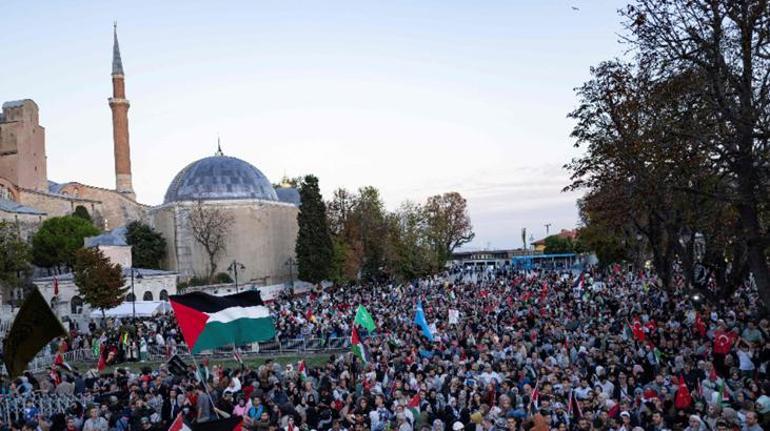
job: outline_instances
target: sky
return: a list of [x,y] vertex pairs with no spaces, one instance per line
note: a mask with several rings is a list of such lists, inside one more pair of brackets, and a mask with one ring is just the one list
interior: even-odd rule
[[566,115],[578,105],[574,89],[590,78],[590,66],[623,54],[624,47],[618,43],[621,26],[617,11],[624,2],[606,0],[478,1],[228,1],[36,2],[4,0],[0,19],[0,102],[25,98],[36,100],[46,135],[49,180],[114,188],[112,129],[109,105],[113,21],[117,20],[128,97],[133,183],[139,202],[159,205],[171,180],[186,164],[214,154],[219,135],[224,153],[251,162],[273,182],[310,173],[318,176],[326,199],[338,188],[378,187],[388,209],[396,209],[405,199],[423,203],[428,196],[456,190],[466,198],[476,237],[466,248],[519,248],[523,226],[536,239],[544,236],[547,222],[552,232],[578,225],[576,200],[581,194],[561,192],[570,180],[562,166],[580,153],[569,136],[573,123]]

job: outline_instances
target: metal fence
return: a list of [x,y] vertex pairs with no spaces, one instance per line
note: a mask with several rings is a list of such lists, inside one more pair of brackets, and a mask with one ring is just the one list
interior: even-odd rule
[[[270,341],[237,347],[241,357],[275,356],[289,354],[331,352],[349,349],[350,345],[349,337],[332,337],[328,338],[309,338]],[[148,347],[146,360],[154,362],[167,360],[176,353],[181,357],[191,357],[190,351],[186,345],[182,344],[173,347],[153,345]],[[31,360],[27,369],[33,373],[40,373],[49,369],[54,362],[55,355],[46,350]],[[63,358],[65,362],[70,364],[88,362],[95,362],[97,358],[91,349],[78,349],[64,353]],[[218,358],[233,357],[233,347],[227,347],[214,350],[201,352],[200,355],[205,357]],[[6,375],[4,364],[0,369]]]
[[65,412],[70,405],[75,402],[79,402],[84,406],[93,400],[84,396],[80,396],[57,394],[45,394],[37,392],[27,394],[19,396],[0,395],[0,416],[6,424],[17,421],[23,421],[36,413],[49,417],[56,413]]

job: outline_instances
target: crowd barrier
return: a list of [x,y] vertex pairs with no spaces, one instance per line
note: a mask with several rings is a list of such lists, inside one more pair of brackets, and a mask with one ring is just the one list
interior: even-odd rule
[[16,421],[23,421],[36,413],[48,416],[58,413],[65,412],[74,402],[79,402],[85,407],[92,399],[83,396],[79,396],[59,394],[47,394],[36,392],[19,396],[18,395],[12,396],[4,394],[0,396],[0,416],[6,424]]
[[[238,347],[239,354],[245,358],[263,356],[278,356],[284,354],[313,353],[332,352],[350,349],[350,337],[330,337],[328,338],[303,338],[262,342]],[[191,358],[191,353],[186,345],[181,344],[174,347],[168,347],[153,345],[148,347],[146,361],[159,362],[165,361],[175,354],[183,358]],[[96,362],[97,359],[91,349],[77,349],[64,353],[63,358],[66,363],[73,364]],[[54,362],[55,356],[48,351],[35,357],[28,365],[28,370],[35,374],[44,372],[49,369]],[[214,358],[233,358],[233,347],[228,347],[214,350],[201,352],[199,356]],[[6,375],[4,364],[0,369]]]

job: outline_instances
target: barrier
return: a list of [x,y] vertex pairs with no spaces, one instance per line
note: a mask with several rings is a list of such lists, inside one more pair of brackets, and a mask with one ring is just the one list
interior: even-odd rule
[[66,411],[74,402],[79,402],[84,406],[93,400],[89,397],[58,394],[46,394],[38,392],[18,396],[0,395],[0,415],[6,424],[27,418],[30,414],[32,409],[36,409],[38,413],[47,416]]

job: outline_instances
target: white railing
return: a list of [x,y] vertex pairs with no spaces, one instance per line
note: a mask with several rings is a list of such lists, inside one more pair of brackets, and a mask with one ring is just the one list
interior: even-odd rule
[[46,394],[38,392],[11,396],[6,394],[0,395],[0,416],[7,425],[25,418],[25,409],[30,401],[44,417],[49,417],[56,413],[65,412],[73,402],[79,402],[84,406],[93,401],[91,397],[57,394]]

